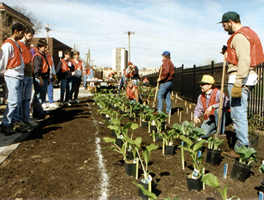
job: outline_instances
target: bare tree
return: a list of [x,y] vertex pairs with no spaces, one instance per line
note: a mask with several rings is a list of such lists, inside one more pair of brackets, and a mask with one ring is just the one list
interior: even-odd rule
[[43,25],[41,21],[30,11],[26,8],[21,6],[14,6],[13,8],[22,14],[30,19],[30,20],[34,25],[34,27],[33,27],[36,33],[40,32],[43,27]]

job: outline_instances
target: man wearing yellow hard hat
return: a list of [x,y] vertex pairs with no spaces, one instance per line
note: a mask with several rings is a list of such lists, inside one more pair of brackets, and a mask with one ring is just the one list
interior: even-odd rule
[[[194,123],[196,124],[201,123],[200,119],[203,115],[203,121],[201,127],[205,132],[205,136],[203,136],[203,138],[207,138],[216,132],[217,127],[218,111],[220,100],[220,90],[216,88],[213,87],[213,86],[215,82],[214,78],[210,75],[203,75],[201,82],[200,80],[200,85],[202,93],[202,94],[199,95],[198,99],[197,104],[194,111]],[[222,123],[221,132],[223,135],[224,131],[225,117],[225,112],[223,112]],[[224,107],[223,111],[225,111],[228,104],[227,103],[227,97],[224,97]]]

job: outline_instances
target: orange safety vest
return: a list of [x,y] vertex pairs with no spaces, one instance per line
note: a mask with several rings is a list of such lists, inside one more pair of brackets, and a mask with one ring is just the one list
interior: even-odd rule
[[36,56],[40,56],[42,60],[42,66],[41,73],[44,74],[48,72],[48,70],[51,66],[47,62],[44,56],[38,51],[34,54],[33,59],[33,61]]
[[235,49],[231,47],[231,44],[233,39],[235,35],[239,33],[244,35],[248,40],[250,43],[250,54],[251,60],[250,65],[251,67],[255,67],[260,64],[264,62],[264,56],[262,46],[260,40],[258,36],[253,30],[248,27],[243,27],[234,33],[232,35],[229,39],[227,43],[227,59],[228,63],[232,64],[236,66],[237,66],[238,62],[237,54],[236,53]]
[[89,66],[87,69],[86,67],[86,75],[88,75],[92,72],[91,71]]
[[62,73],[69,71],[70,71],[70,70],[67,63],[64,59],[61,59],[61,64],[62,62],[61,68],[61,72],[64,72]]
[[14,56],[8,59],[8,63],[7,64],[6,69],[12,69],[17,67],[21,65],[21,57],[20,59],[21,54],[21,50],[12,39],[9,38],[5,40],[4,45],[5,43],[9,43],[13,46],[14,52]]
[[74,66],[74,70],[80,69],[81,71],[82,69],[82,61],[80,60],[78,60],[78,63],[74,61],[76,60],[72,59],[72,61],[70,62],[72,62]]
[[46,56],[49,66],[52,67],[54,65],[52,56],[50,54],[46,54]]
[[18,43],[20,47],[22,52],[22,56],[24,63],[24,64],[28,64],[31,63],[33,57],[31,51],[30,53],[30,48],[27,46],[26,46],[24,42],[20,41],[18,41]]
[[[206,95],[205,93],[201,94],[201,99],[204,111],[206,111],[207,108],[217,103],[216,100],[216,96],[218,89],[217,88],[213,89],[213,90],[211,94],[211,97],[210,97],[208,105],[206,105],[206,98],[205,94]],[[216,108],[213,108],[210,114],[209,115],[209,116],[207,115],[204,115],[204,119],[206,120],[210,116],[212,115],[214,115],[215,109]]]
[[127,86],[126,93],[126,94],[128,98],[128,99],[132,100],[136,99],[136,97],[134,89],[136,86],[131,87],[131,88]]

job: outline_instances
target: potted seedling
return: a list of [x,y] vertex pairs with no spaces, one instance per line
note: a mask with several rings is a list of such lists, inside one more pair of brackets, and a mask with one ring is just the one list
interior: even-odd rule
[[172,129],[162,132],[163,143],[162,150],[163,154],[168,155],[174,155],[175,151],[174,139],[176,138],[176,134],[175,129]]
[[[137,149],[140,148],[142,142],[142,138],[140,137],[138,137],[134,140],[131,138],[127,136],[125,136],[126,143],[128,151],[127,152],[126,157],[127,155],[127,160],[125,160],[125,167],[127,175],[131,176],[136,177],[137,180],[138,178],[139,160],[137,156]],[[129,154],[127,153],[131,153],[131,155]]]
[[[146,146],[144,150],[141,146],[141,148],[138,148],[136,149],[137,153],[140,163],[141,166],[143,171],[143,179],[140,180],[140,184],[146,189],[150,192],[152,191],[152,178],[149,174],[149,170],[148,167],[150,159],[151,153],[154,150],[158,149],[158,146],[154,144],[149,144],[151,145]],[[146,196],[142,192],[140,189],[139,193],[141,197],[146,198]]]
[[144,111],[140,112],[139,117],[140,115],[140,125],[143,127],[148,127],[148,122],[150,119],[153,112],[153,108],[152,110],[149,106],[143,106],[143,110]]
[[134,184],[138,187],[140,192],[139,193],[139,194],[142,198],[144,200],[156,200],[157,198],[157,197],[154,193],[149,191],[147,187],[147,190],[144,186],[144,185],[134,182],[133,184]]
[[227,185],[221,186],[219,182],[217,177],[214,175],[210,173],[204,175],[203,176],[202,180],[204,184],[214,188],[218,191],[220,195],[222,200],[230,200],[235,199],[239,200],[239,198],[235,196],[233,196],[229,198],[228,198],[227,194],[228,190],[228,186]]
[[[137,177],[138,175],[138,161],[136,157],[136,151],[135,147],[141,144],[141,138],[137,138],[133,141],[133,133],[129,134],[129,130],[134,130],[138,128],[138,124],[130,122],[123,126],[120,126],[120,121],[116,120],[112,120],[112,124],[108,126],[110,129],[114,130],[117,136],[117,139],[106,137],[104,139],[105,142],[112,143],[113,150],[121,154],[122,154],[124,162],[125,162],[126,171],[128,175]],[[121,140],[121,142],[117,141]]]
[[203,174],[202,156],[198,156],[198,153],[201,149],[206,141],[202,139],[201,140],[193,141],[187,137],[183,135],[181,135],[180,134],[179,139],[184,142],[184,145],[182,145],[182,148],[190,154],[193,164],[193,170],[192,174],[189,174],[187,178],[187,185],[189,190],[196,190],[200,191],[202,188],[202,183],[201,179]]
[[225,139],[221,139],[215,136],[211,136],[208,140],[208,148],[207,153],[206,162],[216,166],[220,164],[222,160],[221,152],[220,147],[223,144],[224,140]]
[[[259,191],[264,192],[264,180],[262,180],[261,185],[254,188],[257,189]],[[264,160],[262,160],[262,163],[259,168],[259,171],[262,175],[264,172]]]
[[236,150],[237,152],[240,156],[239,161],[235,160],[231,173],[231,178],[237,180],[244,182],[250,175],[250,170],[252,165],[256,160],[256,151],[254,148],[243,146],[239,147],[237,147]]
[[168,115],[162,112],[160,113],[152,114],[149,122],[149,132],[150,132],[153,139],[153,142],[155,142],[157,141],[157,137],[160,136],[163,131],[165,131],[165,124],[167,116]]

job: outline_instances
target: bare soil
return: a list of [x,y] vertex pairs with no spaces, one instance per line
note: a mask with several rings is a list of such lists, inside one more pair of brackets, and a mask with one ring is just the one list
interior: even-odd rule
[[[0,199],[13,199],[17,198],[30,199],[97,199],[100,195],[100,181],[101,176],[98,167],[98,161],[95,152],[95,138],[100,136],[104,162],[109,179],[108,192],[108,199],[118,200],[139,199],[138,194],[138,190],[134,184],[135,179],[126,175],[124,164],[120,155],[110,149],[110,145],[103,142],[102,138],[106,136],[112,136],[111,131],[106,128],[107,120],[98,114],[96,106],[89,100],[83,100],[80,104],[59,110],[53,113],[51,118],[44,122],[41,127],[25,140],[22,143],[19,147],[0,167]],[[154,190],[159,199],[177,197],[180,199],[220,199],[219,194],[213,189],[208,187],[203,191],[199,192],[193,191],[189,192],[186,183],[186,177],[191,171],[191,160],[186,152],[186,170],[181,170],[181,161],[180,152],[177,148],[175,156],[163,156],[160,148],[152,153],[150,168],[152,177],[156,186]],[[262,148],[263,140],[263,136],[259,136],[258,155],[258,161],[252,169],[252,175],[244,183],[233,180],[229,177],[234,160],[225,158],[218,167],[205,163],[206,171],[211,172],[220,178],[220,182],[229,186],[228,192],[229,196],[235,195],[240,197],[240,199],[257,199],[257,191],[253,188],[259,185],[263,178],[258,171],[258,167],[264,156]],[[144,145],[152,142],[152,139],[148,133],[146,128],[140,128],[135,131],[135,136],[142,136]],[[227,180],[223,179],[223,167],[224,163],[229,163],[229,171]],[[182,110],[182,120],[190,120],[190,111]],[[180,121],[178,116],[177,111],[172,115],[172,123]],[[176,105],[180,108],[185,108],[184,102],[178,101]],[[96,130],[97,125],[99,130],[97,137],[95,134]],[[224,150],[228,150],[227,141]],[[227,133],[232,134],[232,128]],[[94,119],[99,123],[93,124]],[[206,150],[202,155],[206,157]],[[157,142],[160,146],[162,142]]]

